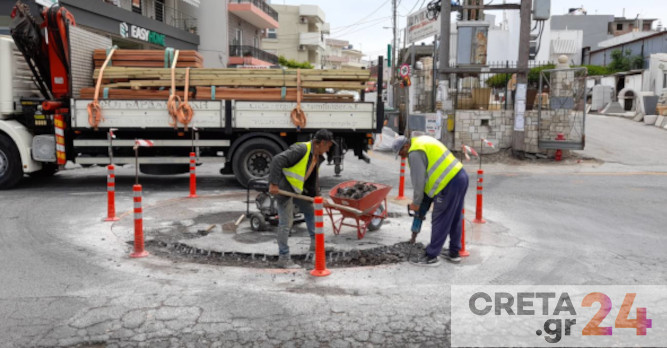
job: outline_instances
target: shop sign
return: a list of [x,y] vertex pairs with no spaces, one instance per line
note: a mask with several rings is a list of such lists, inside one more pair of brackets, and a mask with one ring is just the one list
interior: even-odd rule
[[161,46],[165,46],[165,35],[149,30],[145,28],[123,22],[120,25],[120,33],[121,37],[126,38],[131,38],[140,40],[148,42],[152,44],[156,44]]

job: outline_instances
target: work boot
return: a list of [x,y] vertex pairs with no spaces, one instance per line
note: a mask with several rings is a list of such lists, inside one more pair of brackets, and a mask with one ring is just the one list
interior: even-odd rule
[[459,263],[461,262],[461,258],[459,254],[458,253],[454,254],[452,254],[447,251],[443,255],[446,260],[451,262],[454,263]]
[[286,269],[299,269],[302,267],[301,266],[293,262],[290,255],[286,254],[287,255],[280,255],[276,264],[276,267]]

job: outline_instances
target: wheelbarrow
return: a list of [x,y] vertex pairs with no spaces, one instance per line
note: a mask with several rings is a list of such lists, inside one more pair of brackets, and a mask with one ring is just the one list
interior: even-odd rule
[[[386,197],[393,187],[376,183],[365,182],[377,186],[377,189],[358,199],[337,197],[338,190],[347,188],[360,182],[357,181],[348,181],[339,184],[330,190],[329,195],[334,203],[356,209],[362,212],[361,214],[356,214],[352,212],[325,205],[325,208],[332,222],[334,234],[338,235],[343,226],[356,227],[358,239],[362,239],[368,230],[373,231],[379,230],[384,220],[387,216],[387,202]],[[353,223],[345,221],[352,219],[356,222]]]

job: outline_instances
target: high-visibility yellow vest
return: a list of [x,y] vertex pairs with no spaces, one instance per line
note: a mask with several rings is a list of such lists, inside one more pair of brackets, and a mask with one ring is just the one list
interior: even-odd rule
[[442,191],[451,180],[462,168],[462,163],[454,156],[450,150],[439,141],[429,136],[420,136],[412,139],[410,148],[408,152],[417,151],[422,151],[426,154],[427,160],[427,178],[424,191],[428,196],[432,198]]
[[311,151],[311,142],[306,142],[298,144],[305,144],[307,148],[307,151],[304,157],[295,165],[291,167],[287,168],[283,168],[283,173],[290,184],[294,190],[297,194],[301,194],[303,191],[305,179],[304,178],[306,174],[309,156]]

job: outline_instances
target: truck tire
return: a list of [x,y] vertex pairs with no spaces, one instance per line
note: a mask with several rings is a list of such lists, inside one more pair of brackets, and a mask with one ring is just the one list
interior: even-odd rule
[[237,180],[243,187],[247,187],[247,184],[250,179],[255,179],[268,178],[269,174],[269,165],[273,157],[281,151],[280,146],[274,142],[265,138],[255,138],[245,142],[233,153],[232,164],[234,173]]
[[23,175],[19,151],[13,141],[9,138],[1,134],[0,135],[0,189],[9,189],[16,185],[21,179]]

